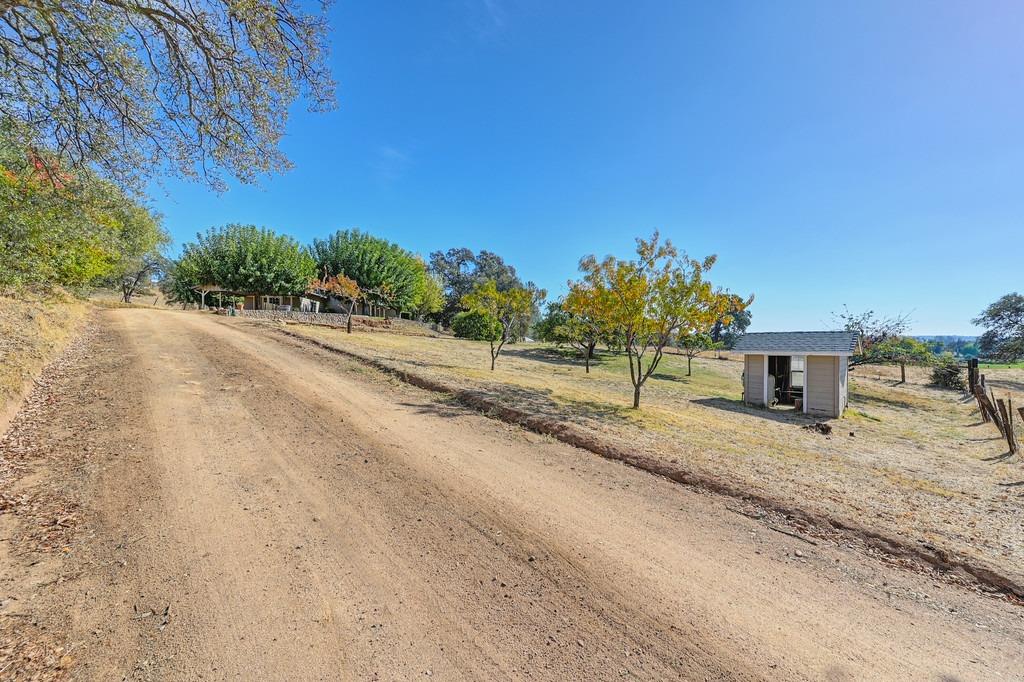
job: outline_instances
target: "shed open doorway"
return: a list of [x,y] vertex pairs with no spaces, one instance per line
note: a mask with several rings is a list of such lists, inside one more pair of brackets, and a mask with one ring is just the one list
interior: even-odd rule
[[804,379],[804,360],[803,356],[778,355],[768,355],[768,391],[770,407],[794,408],[802,411]]

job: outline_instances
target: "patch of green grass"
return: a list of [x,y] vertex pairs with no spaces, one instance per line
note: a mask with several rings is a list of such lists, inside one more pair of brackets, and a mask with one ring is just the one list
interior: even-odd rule
[[1024,369],[1024,361],[1020,361],[1013,363],[995,363],[985,362],[979,363],[979,369]]

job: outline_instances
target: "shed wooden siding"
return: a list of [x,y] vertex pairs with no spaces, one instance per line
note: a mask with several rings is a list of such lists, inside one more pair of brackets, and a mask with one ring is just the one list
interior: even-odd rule
[[764,379],[765,363],[767,359],[765,355],[745,355],[744,375],[745,379],[744,388],[744,399],[747,403],[759,405],[764,405]]
[[840,363],[844,358],[833,356],[822,356],[808,355],[806,359],[806,374],[805,385],[808,412],[838,417],[841,413],[840,403]]
[[848,362],[846,357],[841,357],[838,359],[839,365],[839,414],[840,416],[848,406]]

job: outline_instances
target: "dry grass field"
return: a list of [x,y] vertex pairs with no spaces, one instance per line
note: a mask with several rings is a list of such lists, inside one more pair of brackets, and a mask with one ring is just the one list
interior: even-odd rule
[[[426,376],[445,379],[498,396],[516,407],[574,422],[638,451],[766,497],[784,500],[799,508],[855,522],[911,540],[979,559],[1018,579],[1024,570],[1024,464],[1019,456],[1010,457],[993,426],[981,424],[974,404],[958,394],[927,386],[927,371],[910,368],[908,384],[897,385],[897,368],[864,366],[851,373],[850,409],[842,419],[832,421],[833,435],[826,437],[801,427],[814,420],[791,412],[758,409],[741,404],[741,363],[735,359],[697,358],[691,378],[686,376],[686,357],[668,355],[644,389],[642,410],[629,409],[631,390],[625,357],[604,354],[588,376],[574,354],[543,344],[518,344],[508,347],[491,373],[486,344],[449,338],[369,332],[346,333],[326,327],[291,325],[289,329],[345,349],[387,361]],[[1023,370],[989,370],[992,385],[1021,390]]]

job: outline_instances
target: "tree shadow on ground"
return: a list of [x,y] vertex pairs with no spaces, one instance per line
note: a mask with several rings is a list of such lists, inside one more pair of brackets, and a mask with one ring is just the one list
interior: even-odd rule
[[692,376],[667,374],[663,372],[657,372],[651,375],[652,380],[653,379],[683,383],[688,384],[692,382]]
[[505,408],[511,408],[526,416],[590,426],[596,421],[626,425],[634,422],[630,417],[631,410],[625,396],[621,405],[595,401],[575,400],[563,402],[553,399],[551,389],[531,389],[505,385],[491,386],[465,390],[459,398],[455,396],[429,403],[405,402],[399,404],[416,409],[420,414],[432,414],[448,418],[456,418],[467,414],[467,410],[487,412],[490,404]]
[[497,402],[503,406],[510,407],[533,416],[582,424],[589,420],[618,423],[623,424],[632,422],[628,416],[629,409],[625,401],[620,405],[595,401],[579,400],[559,401],[553,398],[553,392],[549,389],[529,389],[517,386],[501,385],[473,391],[471,393]]
[[903,409],[915,409],[917,406],[910,402],[894,398],[889,398],[864,394],[864,393],[850,391],[850,404],[873,404],[877,406],[882,406]]
[[989,388],[993,388],[1012,391],[1020,393],[1024,393],[1024,382],[1020,381],[1000,378],[999,377],[993,378],[990,376],[986,376],[986,386]]
[[448,398],[439,400],[435,402],[399,402],[399,406],[413,408],[417,414],[432,415],[452,419],[474,414],[470,409],[456,402],[454,398]]
[[[581,353],[577,351],[561,350],[554,348],[523,348],[507,347],[501,352],[512,357],[565,366],[584,368],[585,363]],[[591,367],[601,363],[599,354],[590,360]]]
[[1012,457],[1014,453],[1012,453],[1008,450],[1001,454],[990,457],[982,458],[981,462],[982,461],[987,462],[999,462],[1003,461]]
[[811,415],[791,409],[777,409],[773,408],[767,409],[757,406],[748,405],[741,401],[715,397],[717,398],[705,398],[693,400],[693,403],[716,409],[753,416],[778,422],[799,425],[804,425],[832,418],[817,415]]

